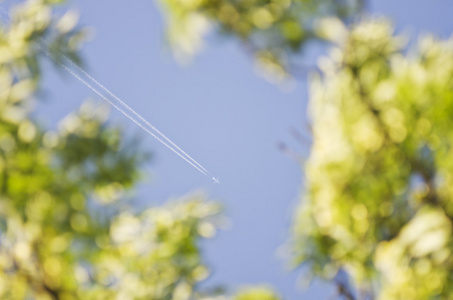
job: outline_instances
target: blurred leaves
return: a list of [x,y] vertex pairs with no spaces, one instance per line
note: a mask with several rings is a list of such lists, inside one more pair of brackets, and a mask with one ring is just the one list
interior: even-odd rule
[[[453,41],[439,41],[430,36],[420,38],[418,49],[404,50],[406,37],[394,35],[392,25],[385,19],[368,20],[348,26],[344,22],[360,10],[362,1],[242,0],[160,0],[169,21],[169,39],[182,57],[198,50],[209,27],[239,38],[267,73],[278,79],[285,78],[291,56],[298,53],[309,40],[325,39],[334,44],[328,56],[319,59],[320,74],[312,75],[310,99],[313,134],[312,150],[306,165],[307,188],[294,223],[293,245],[295,249],[296,265],[309,264],[313,274],[332,280],[343,269],[351,276],[359,290],[369,290],[380,299],[450,299],[453,294],[452,224],[453,216],[453,136],[451,132],[453,108]],[[80,63],[77,51],[86,31],[77,28],[77,16],[70,12],[58,18],[52,16],[51,5],[62,1],[28,1],[13,10],[10,25],[1,25],[0,33],[0,299],[195,299],[276,300],[281,298],[267,286],[242,289],[233,297],[222,292],[199,291],[199,283],[209,276],[209,270],[202,259],[199,244],[201,239],[216,236],[220,206],[197,195],[136,213],[126,206],[125,195],[140,179],[139,167],[148,157],[135,141],[125,140],[120,129],[106,125],[108,111],[88,101],[62,121],[57,131],[46,131],[30,117],[30,105],[40,84],[40,55],[43,48],[57,57],[68,56]]]
[[136,185],[141,176],[139,168],[150,156],[143,152],[137,141],[125,139],[120,129],[107,124],[108,109],[90,102],[84,103],[78,111],[71,114],[61,121],[57,131],[47,131],[30,117],[30,108],[35,94],[40,85],[40,51],[50,51],[54,57],[66,56],[77,58],[78,43],[73,40],[82,36],[76,26],[77,18],[72,12],[60,18],[53,17],[50,5],[61,1],[28,1],[14,8],[9,25],[2,25],[0,32],[0,299],[192,299],[197,295],[197,285],[210,274],[201,257],[199,240],[215,236],[220,206],[195,195],[137,213],[126,207],[125,193]]
[[0,64],[11,69],[16,76],[31,77],[40,75],[39,68],[39,57],[44,49],[52,54],[55,58],[60,59],[63,54],[78,63],[82,63],[77,53],[88,32],[86,28],[76,28],[77,17],[74,12],[69,12],[60,18],[53,18],[50,3],[56,4],[64,1],[53,1],[37,0],[23,2],[13,7],[7,17],[6,12],[2,9],[2,19],[8,19],[8,25],[3,25],[1,30],[0,39]]
[[235,300],[280,300],[281,298],[271,289],[267,287],[261,286],[263,287],[257,286],[256,287],[252,287],[244,289],[237,294],[234,299]]
[[319,66],[323,73],[314,77],[311,86],[311,112],[313,131],[313,143],[310,157],[306,163],[307,191],[296,218],[294,230],[294,242],[299,263],[308,263],[315,274],[332,279],[340,269],[346,269],[360,289],[367,289],[371,286],[380,286],[374,292],[381,299],[446,299],[452,297],[451,283],[453,270],[451,227],[453,218],[452,204],[453,154],[452,150],[453,70],[453,41],[436,41],[431,35],[420,38],[418,49],[404,54],[405,37],[393,35],[393,28],[387,20],[377,19],[354,24],[349,32],[327,24],[327,33],[336,44],[329,56],[320,58]]
[[236,37],[240,40],[247,50],[253,54],[258,64],[263,67],[263,71],[270,71],[271,78],[276,76],[276,80],[281,80],[289,70],[289,61],[291,54],[298,53],[307,42],[326,38],[318,33],[317,26],[318,20],[335,17],[344,20],[352,17],[361,10],[363,4],[361,0],[341,1],[318,0],[314,1],[300,0],[159,0],[168,22],[168,39],[173,48],[177,58],[186,59],[198,51],[202,45],[203,38],[211,27],[222,33]]

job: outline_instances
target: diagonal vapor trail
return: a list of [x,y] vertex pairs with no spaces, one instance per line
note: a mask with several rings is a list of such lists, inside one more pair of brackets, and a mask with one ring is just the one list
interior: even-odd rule
[[[144,130],[169,149],[188,163],[200,172],[206,176],[209,176],[205,169],[199,167],[163,140],[151,131],[144,125],[141,123],[145,121],[143,118],[136,118],[127,111],[124,111],[120,106],[116,104],[83,79],[67,66],[60,62],[50,53],[46,50],[40,47],[41,50],[61,67],[82,83],[102,98],[112,106]],[[136,112],[129,108],[130,111],[135,113],[135,115],[139,116]],[[124,101],[120,103],[125,105]]]
[[[74,67],[96,86],[110,95],[114,99],[110,99],[105,95],[99,91],[92,85],[82,78],[73,70],[65,64],[57,59],[47,50],[46,50],[49,43],[42,38],[39,38],[38,48],[62,68],[99,96],[108,103],[157,140],[185,161],[204,175],[209,177],[210,172],[184,151],[155,127],[112,92],[94,78],[87,72],[76,64],[64,54],[61,55],[67,63]],[[10,20],[9,13],[0,4],[0,12]],[[213,176],[214,181],[216,181]]]
[[147,128],[159,135],[166,141],[188,158],[191,161],[207,173],[210,173],[205,168],[189,155],[173,142],[145,119],[134,110],[131,108],[123,101],[106,87],[100,83],[87,72],[71,60],[64,56],[65,60],[68,62],[88,78],[95,84],[106,92],[112,97],[126,110],[139,119],[145,124]]

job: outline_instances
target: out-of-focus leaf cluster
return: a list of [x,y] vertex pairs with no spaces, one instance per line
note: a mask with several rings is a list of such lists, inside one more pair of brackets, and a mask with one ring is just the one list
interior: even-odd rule
[[316,21],[323,18],[335,16],[341,19],[347,19],[361,10],[362,0],[345,1],[303,0],[158,0],[167,16],[168,25],[168,37],[171,45],[179,56],[191,55],[198,50],[202,43],[202,39],[209,27],[214,27],[223,33],[235,36],[241,40],[249,51],[253,52],[257,62],[268,72],[275,76],[280,77],[284,76],[287,66],[288,53],[300,52],[302,47],[308,41],[320,38],[316,28]]
[[242,289],[244,290],[237,292],[239,293],[235,296],[234,300],[279,300],[282,298],[276,294],[273,290],[267,287],[263,286],[255,286],[257,287],[253,287]]
[[169,24],[168,36],[178,55],[192,54],[198,50],[209,27],[238,38],[254,56],[266,73],[277,79],[284,78],[291,65],[292,59],[302,52],[302,48],[309,41],[321,39],[330,41],[335,45],[329,56],[319,60],[319,68],[322,73],[311,81],[311,111],[313,127],[313,142],[311,154],[306,164],[307,190],[295,220],[294,239],[297,260],[295,264],[308,263],[315,274],[331,279],[343,268],[349,273],[362,291],[372,291],[382,299],[445,299],[453,297],[451,285],[453,278],[452,234],[453,206],[450,201],[453,195],[453,133],[453,41],[438,41],[431,37],[420,38],[418,49],[405,52],[405,36],[395,36],[391,24],[381,19],[360,22],[348,28],[345,21],[360,11],[363,1],[247,0],[160,0]]
[[[340,268],[347,270],[359,287],[367,289],[373,286],[380,299],[446,299],[452,297],[453,263],[452,249],[453,191],[453,118],[453,41],[440,41],[428,36],[420,39],[418,49],[404,54],[404,37],[393,35],[393,27],[385,20],[378,19],[357,24],[349,32],[341,31],[341,37],[330,34],[338,43],[329,56],[320,59],[319,65],[323,73],[312,81],[310,102],[313,131],[313,143],[310,157],[306,163],[307,191],[296,218],[294,237],[299,263],[308,263],[316,274],[331,279]],[[327,32],[338,32],[337,28],[326,28]]]
[[217,293],[212,293],[212,295],[204,296],[201,297],[200,300],[278,300],[282,299],[272,288],[265,286],[255,285],[257,286],[252,286],[244,287],[240,289],[233,295],[227,295],[223,292]]
[[88,102],[61,122],[57,131],[47,131],[31,118],[29,109],[40,82],[40,51],[51,51],[54,57],[61,55],[75,57],[77,48],[73,42],[77,31],[74,17],[68,14],[59,19],[52,16],[50,4],[58,1],[29,1],[15,8],[8,25],[2,25],[0,31],[0,299],[193,299],[198,282],[206,278],[209,272],[202,262],[198,243],[200,239],[212,237],[216,231],[216,216],[219,210],[218,205],[204,201],[199,197],[194,197],[156,208],[149,208],[136,215],[124,209],[124,192],[133,187],[140,177],[139,167],[147,157],[136,143],[129,143],[118,128],[106,125],[107,112],[105,107],[97,107]]
[[37,0],[35,1],[27,1],[13,7],[9,13],[2,7],[0,11],[1,19],[3,23],[0,34],[0,63],[5,68],[9,68],[18,76],[28,77],[32,78],[40,75],[39,64],[39,56],[43,54],[43,50],[47,51],[53,55],[57,60],[61,60],[62,55],[67,56],[77,63],[81,62],[80,58],[77,52],[85,38],[87,33],[87,29],[76,28],[77,21],[78,17],[74,12],[70,11],[60,18],[53,18],[50,4],[57,4],[65,1],[53,1]]
[[163,207],[159,207],[148,209],[137,215],[127,212],[123,212],[114,217],[108,234],[96,236],[96,245],[101,249],[90,255],[91,260],[89,266],[82,262],[78,267],[81,274],[85,274],[80,282],[81,286],[78,290],[78,299],[173,299],[177,300],[192,299],[197,295],[196,287],[199,282],[207,278],[209,271],[203,264],[198,244],[199,238],[212,238],[216,231],[216,221],[215,217],[219,211],[219,205],[203,201],[199,198],[192,198],[182,202],[172,203]]

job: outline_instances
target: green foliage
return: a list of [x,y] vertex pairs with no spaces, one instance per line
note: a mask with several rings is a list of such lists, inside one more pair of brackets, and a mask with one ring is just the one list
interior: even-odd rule
[[179,57],[196,52],[201,45],[203,36],[207,31],[209,27],[215,26],[220,32],[238,37],[247,49],[253,52],[257,61],[266,71],[279,78],[286,74],[288,54],[297,52],[309,41],[320,38],[316,29],[316,21],[322,18],[335,16],[343,19],[351,17],[361,9],[362,0],[345,1],[315,0],[159,0],[167,17],[169,25],[168,36],[170,42]]
[[240,292],[235,296],[234,300],[278,300],[282,299],[280,297],[276,295],[274,291],[266,287],[253,287],[245,289],[244,290]]
[[[439,41],[429,36],[420,40],[418,50],[405,54],[404,37],[394,36],[392,27],[385,19],[360,22],[349,29],[341,22],[359,10],[361,1],[291,1],[161,0],[168,13],[170,25],[170,40],[187,53],[195,51],[208,24],[215,24],[220,31],[239,37],[271,72],[282,75],[286,70],[285,58],[299,51],[308,40],[321,38],[330,40],[335,44],[329,56],[320,60],[321,73],[311,80],[312,151],[306,163],[306,192],[295,220],[294,237],[297,265],[308,263],[315,274],[331,280],[340,269],[346,270],[360,290],[372,291],[381,299],[448,299],[453,297],[452,223],[453,219],[453,134],[453,41]],[[245,289],[233,297],[201,292],[197,285],[210,274],[201,257],[198,241],[215,235],[219,206],[198,196],[133,213],[123,198],[140,178],[139,166],[149,157],[134,144],[125,140],[120,129],[106,125],[107,111],[88,102],[64,119],[57,131],[47,131],[31,118],[29,108],[39,87],[41,50],[49,51],[58,59],[63,54],[79,61],[77,52],[85,32],[76,28],[76,18],[71,12],[58,19],[52,17],[51,6],[63,1],[28,1],[11,13],[11,23],[0,27],[0,299],[126,299],[187,300],[192,299],[279,300],[279,296],[265,286]]]
[[403,54],[404,37],[393,36],[393,27],[386,20],[373,20],[354,25],[349,32],[343,31],[335,38],[338,42],[328,58],[323,58],[320,64],[323,74],[313,80],[311,88],[311,112],[313,131],[313,143],[310,156],[306,163],[307,192],[296,219],[295,236],[299,263],[309,263],[315,273],[326,278],[332,278],[340,268],[346,269],[361,289],[369,289],[373,284],[380,299],[450,299],[453,295],[451,284],[453,273],[452,205],[453,151],[452,121],[453,105],[453,41],[438,41],[429,36],[420,39],[418,50]]
[[445,299],[453,297],[453,290],[450,283],[453,279],[452,233],[453,207],[451,203],[453,178],[452,128],[453,98],[453,41],[438,41],[429,36],[420,39],[418,49],[405,53],[405,36],[394,36],[392,27],[387,20],[362,21],[349,27],[344,24],[361,9],[362,1],[240,0],[160,0],[168,17],[170,42],[181,52],[191,54],[198,49],[208,28],[213,25],[221,32],[238,37],[267,73],[278,79],[284,78],[287,71],[291,69],[291,62],[309,41],[319,39],[331,41],[334,45],[329,56],[320,59],[321,74],[312,77],[310,99],[313,133],[313,143],[310,156],[306,163],[306,192],[295,220],[293,240],[296,252],[296,265],[309,264],[314,274],[331,280],[340,269],[346,269],[360,290],[376,294],[382,299]]
[[136,144],[125,140],[120,130],[105,123],[108,114],[105,107],[96,107],[89,102],[63,120],[57,131],[47,131],[31,118],[29,108],[33,102],[33,96],[39,87],[41,50],[51,51],[57,57],[62,54],[77,58],[77,45],[84,31],[76,30],[74,16],[70,13],[59,19],[53,18],[49,4],[59,1],[31,1],[15,8],[10,25],[2,25],[0,32],[0,299],[191,299],[195,297],[197,284],[210,274],[202,261],[198,244],[200,239],[212,237],[216,231],[216,217],[220,206],[205,201],[198,195],[159,207],[149,208],[135,215],[125,206],[124,193],[135,185],[141,176],[138,167],[148,157]]

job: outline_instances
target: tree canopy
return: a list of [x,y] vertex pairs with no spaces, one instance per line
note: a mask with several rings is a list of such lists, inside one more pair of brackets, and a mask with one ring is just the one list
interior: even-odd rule
[[77,57],[77,45],[83,31],[75,29],[68,15],[55,19],[48,1],[29,1],[15,8],[8,25],[3,24],[0,33],[0,243],[0,299],[187,299],[195,297],[197,284],[210,273],[202,260],[198,244],[200,239],[213,237],[216,230],[216,218],[220,205],[206,201],[200,194],[159,207],[151,207],[139,213],[128,207],[124,192],[134,187],[140,177],[139,165],[149,156],[124,137],[119,128],[106,123],[108,113],[105,107],[96,107],[89,101],[63,120],[57,131],[46,130],[30,117],[30,107],[39,89],[41,64],[44,58],[41,50],[46,47],[57,57],[61,55]]
[[[453,42],[438,40],[429,35],[420,39],[417,47],[407,49],[405,36],[397,35],[387,19],[354,18],[363,8],[363,1],[247,0],[159,0],[168,21],[168,38],[178,55],[193,54],[199,47],[204,33],[209,26],[229,36],[236,36],[269,72],[282,78],[291,72],[291,64],[309,42],[315,40],[330,41],[330,54],[320,60],[310,79],[310,124],[313,140],[309,157],[302,163],[306,177],[299,207],[294,217],[291,237],[293,266],[308,265],[313,275],[331,280],[341,271],[346,271],[357,287],[357,293],[348,291],[346,286],[339,286],[339,293],[350,299],[450,299],[453,295],[452,223],[453,163],[452,143],[453,83]],[[39,95],[42,63],[47,51],[56,61],[64,55],[80,63],[78,53],[85,34],[70,13],[57,17],[52,12],[53,6],[64,1],[25,1],[16,7],[0,28],[0,299],[200,299],[277,300],[281,297],[266,286],[246,288],[235,295],[201,289],[199,284],[209,276],[209,269],[201,254],[200,241],[214,236],[220,223],[221,206],[197,194],[137,213],[128,203],[127,191],[133,189],[141,177],[140,167],[151,156],[125,136],[119,128],[107,122],[108,110],[87,102],[63,120],[57,130],[48,130],[32,118],[30,107]]]
[[238,39],[247,51],[252,53],[256,62],[262,67],[264,72],[278,80],[283,79],[291,69],[295,56],[304,50],[304,46],[311,41],[321,39],[317,29],[319,19],[334,16],[346,21],[350,19],[363,9],[364,4],[362,0],[343,1],[297,0],[244,0],[240,1],[230,0],[159,0],[168,25],[167,34],[169,42],[172,46],[177,58],[182,58],[195,53],[199,50],[203,42],[203,37],[213,28],[218,32]]
[[323,73],[312,80],[310,101],[313,133],[313,143],[310,156],[306,162],[306,192],[295,222],[295,241],[299,263],[308,262],[315,273],[331,279],[340,268],[345,268],[359,288],[375,294],[380,299],[420,299],[449,298],[452,294],[451,283],[453,271],[451,251],[452,243],[451,178],[453,170],[451,166],[451,113],[453,106],[453,45],[451,41],[439,41],[430,36],[421,37],[417,50],[404,54],[404,37],[394,35],[392,26],[386,20],[378,19],[359,23],[335,36],[337,42],[329,57],[324,58],[319,65]]
[[[385,19],[353,18],[363,7],[363,2],[285,1],[191,1],[182,4],[177,1],[162,1],[167,5],[170,25],[169,38],[183,49],[199,27],[190,25],[191,19],[201,18],[222,32],[234,35],[247,45],[266,69],[275,75],[291,72],[291,62],[312,39],[330,41],[330,55],[319,60],[318,69],[310,78],[310,125],[313,139],[310,155],[303,165],[306,177],[305,188],[300,206],[294,220],[292,240],[295,266],[308,265],[313,274],[332,280],[340,270],[346,270],[360,293],[343,292],[343,297],[354,298],[377,297],[381,299],[432,299],[452,297],[452,222],[450,180],[453,170],[451,164],[451,115],[453,95],[453,42],[436,39],[429,35],[420,38],[417,47],[406,48],[408,37],[395,34],[390,21]],[[191,40],[193,45],[199,45],[202,34]]]

